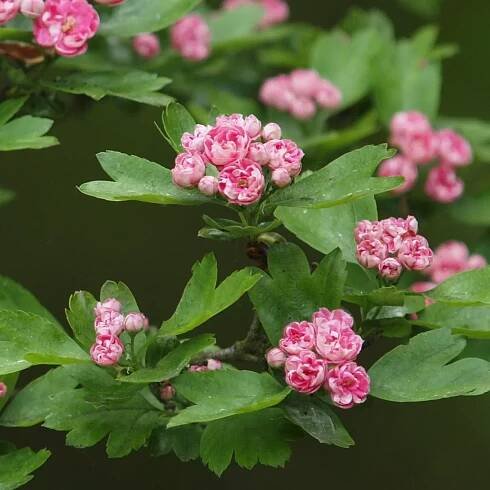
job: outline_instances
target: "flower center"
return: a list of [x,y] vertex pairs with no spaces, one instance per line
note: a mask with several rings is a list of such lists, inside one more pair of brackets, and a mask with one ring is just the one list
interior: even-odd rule
[[240,188],[246,188],[248,185],[248,179],[242,177],[238,180],[237,185]]
[[69,32],[69,31],[75,27],[76,23],[76,19],[72,16],[68,16],[62,26],[62,32],[65,33]]

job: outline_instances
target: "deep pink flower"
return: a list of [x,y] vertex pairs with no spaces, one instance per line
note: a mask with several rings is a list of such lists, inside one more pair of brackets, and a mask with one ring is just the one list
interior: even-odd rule
[[288,171],[284,168],[279,168],[274,170],[273,170],[271,174],[271,180],[274,185],[279,188],[282,188],[287,186],[291,184],[292,180],[290,175]]
[[253,114],[245,117],[241,114],[234,114],[230,115],[224,115],[216,117],[216,126],[237,126],[242,127],[251,140],[255,140],[260,136],[262,125],[261,121]]
[[21,0],[0,0],[0,25],[4,25],[15,17],[19,12],[21,4]]
[[409,137],[414,134],[424,134],[432,131],[431,125],[427,117],[422,113],[415,111],[397,112],[393,117],[390,124],[391,136],[391,143],[396,146],[398,146]]
[[53,47],[59,55],[68,57],[77,56],[83,54],[87,51],[87,43],[96,33],[99,27],[100,20],[96,10],[85,0],[46,0],[44,12],[35,19],[33,31],[36,41],[40,45],[48,48]]
[[149,322],[147,317],[142,313],[137,312],[133,312],[128,314],[125,318],[124,323],[124,329],[129,332],[134,333],[144,330],[147,330],[149,327]]
[[377,239],[367,239],[362,241],[357,245],[356,250],[356,256],[359,263],[363,266],[367,268],[373,268],[378,267],[381,262],[388,256],[388,249],[386,245],[381,241]]
[[468,141],[458,134],[449,129],[443,129],[436,134],[437,142],[437,153],[443,164],[451,166],[465,166],[471,163],[472,159],[472,150]]
[[325,388],[330,394],[335,405],[341,408],[346,409],[353,407],[356,404],[360,404],[366,401],[370,388],[370,379],[367,373],[363,367],[359,366],[354,362],[348,362],[331,369],[328,373]]
[[117,312],[121,312],[122,307],[121,303],[116,299],[114,298],[110,298],[102,302],[98,302],[94,310],[95,315],[98,316],[102,315],[104,313],[113,311]]
[[133,48],[136,54],[143,58],[148,59],[154,58],[160,54],[160,42],[159,37],[152,33],[141,33],[134,37],[132,42]]
[[193,61],[200,61],[206,59],[210,55],[211,32],[205,20],[199,14],[192,14],[183,18],[173,25],[170,32],[172,46],[177,51],[186,59]]
[[207,158],[210,162],[217,166],[224,166],[233,163],[237,163],[244,159],[248,153],[251,141],[243,126],[236,124],[228,123],[215,126],[209,131],[204,138],[204,151]]
[[380,263],[378,267],[379,272],[380,276],[387,280],[392,281],[396,281],[400,276],[402,272],[403,268],[401,264],[395,258],[389,257]]
[[288,357],[285,363],[285,379],[287,384],[293,389],[301,393],[310,394],[318,391],[325,382],[327,369],[323,360],[318,359],[316,355],[310,351],[304,350],[295,355]]
[[414,133],[409,134],[403,138],[401,138],[398,144],[399,147],[405,156],[413,162],[419,164],[425,164],[431,162],[437,155],[437,138],[431,130],[422,132]]
[[169,383],[164,383],[160,388],[160,399],[163,401],[167,402],[173,399],[176,393],[175,388]]
[[382,177],[393,177],[402,176],[404,179],[404,183],[392,191],[395,195],[402,194],[412,189],[416,182],[418,175],[417,165],[403,155],[398,155],[390,159],[384,161],[380,166],[378,170],[378,175]]
[[326,109],[334,109],[338,108],[341,104],[342,100],[342,94],[339,88],[337,87],[331,82],[327,80],[321,80],[317,88],[316,94],[314,96],[317,103],[322,107]]
[[262,131],[262,138],[266,141],[281,139],[282,135],[282,130],[280,126],[278,124],[274,123],[269,123],[264,126],[264,127]]
[[0,399],[5,397],[6,396],[8,392],[8,388],[6,384],[4,382],[0,382]]
[[287,357],[286,355],[281,349],[277,348],[273,348],[266,352],[266,360],[269,366],[273,368],[278,368],[283,366],[285,362]]
[[265,185],[265,179],[260,166],[253,162],[245,159],[239,162],[225,166],[220,172],[218,180],[218,188],[221,195],[227,199],[230,203],[245,206],[250,205],[258,201],[261,197],[263,193]]
[[435,201],[442,203],[450,203],[459,199],[462,195],[464,191],[464,182],[457,177],[456,173],[452,167],[441,165],[430,170],[425,186],[425,191],[427,195]]
[[264,144],[259,142],[253,142],[250,146],[249,151],[247,155],[247,159],[251,160],[261,166],[266,166],[269,162],[269,155],[267,150]]
[[102,334],[97,336],[96,341],[92,346],[90,350],[90,354],[93,361],[100,366],[111,366],[118,363],[124,351],[124,345],[117,336],[109,334]]
[[355,360],[361,350],[363,343],[363,339],[350,328],[344,326],[342,322],[336,320],[332,320],[328,322],[316,322],[316,343],[315,341],[316,351],[329,363],[333,363],[337,364],[343,362]]
[[297,176],[301,172],[302,164],[302,160],[304,153],[293,141],[286,139],[279,140],[271,140],[264,144],[269,155],[269,167],[273,170],[280,168],[286,169],[291,177]]
[[216,194],[218,191],[218,180],[216,177],[212,176],[204,176],[199,182],[198,187],[200,191],[200,192],[208,196],[212,196]]
[[108,310],[97,315],[95,319],[94,326],[97,335],[110,334],[116,336],[120,335],[124,328],[124,316],[119,312],[115,310]]
[[195,153],[182,153],[176,156],[175,167],[171,170],[173,183],[180,187],[188,188],[197,186],[200,181],[205,175],[205,163],[199,154]]
[[209,131],[214,127],[212,126],[206,126],[199,124],[197,124],[194,129],[194,133],[185,132],[181,138],[181,142],[182,146],[187,152],[191,153],[195,152],[202,153],[204,152],[204,140]]
[[410,270],[418,270],[420,271],[426,269],[431,266],[433,259],[433,253],[428,244],[427,240],[420,235],[414,235],[416,236],[405,238],[398,252],[398,260],[403,266]]
[[20,8],[21,13],[25,16],[33,19],[39,17],[42,13],[44,9],[45,5],[44,4],[44,0],[22,0]]
[[313,349],[315,342],[315,329],[312,323],[303,321],[301,322],[294,322],[289,324],[284,328],[283,335],[279,343],[279,348],[286,353],[292,355],[298,354],[303,350]]
[[326,324],[334,321],[339,323],[343,329],[352,329],[354,323],[354,319],[349,313],[342,309],[330,310],[326,308],[322,308],[314,313],[312,317],[312,321],[316,329],[322,328],[322,326]]

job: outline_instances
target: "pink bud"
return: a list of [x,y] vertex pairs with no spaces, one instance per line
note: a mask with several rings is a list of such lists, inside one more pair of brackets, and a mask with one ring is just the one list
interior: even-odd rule
[[5,24],[14,18],[19,12],[21,0],[0,0],[0,26]]
[[167,383],[160,387],[160,396],[161,400],[165,401],[169,401],[173,399],[176,393],[175,388],[169,383]]
[[271,179],[274,185],[280,188],[286,187],[290,184],[292,180],[287,169],[286,169],[282,167],[274,170],[273,171],[271,175]]
[[461,197],[464,191],[464,182],[458,178],[453,168],[447,166],[441,165],[430,170],[425,186],[425,193],[436,202],[445,203],[450,203],[455,201]]
[[267,165],[269,162],[269,155],[264,144],[257,142],[253,142],[250,146],[247,158],[260,165],[263,166]]
[[378,269],[381,277],[390,281],[396,281],[400,276],[402,272],[403,268],[401,264],[397,260],[393,258],[388,258],[379,264]]
[[111,366],[117,364],[121,357],[124,351],[124,346],[120,339],[117,336],[109,334],[97,335],[96,341],[92,346],[90,350],[90,354],[93,361],[100,366]]
[[8,391],[7,385],[3,382],[0,382],[0,398],[2,398],[6,396]]
[[143,33],[138,35],[133,38],[133,49],[140,57],[148,59],[154,58],[160,54],[160,43],[159,39],[155,34],[149,33]]
[[116,299],[114,298],[110,298],[102,302],[98,302],[94,310],[96,316],[97,315],[98,316],[109,311],[111,311],[120,312],[122,307],[121,303]]
[[475,254],[475,255],[470,256],[466,265],[468,270],[472,270],[477,269],[484,268],[487,266],[487,262],[486,258],[481,255],[479,255]]
[[207,196],[211,196],[215,195],[218,191],[218,179],[213,176],[204,176],[199,182],[198,187],[199,191]]
[[197,154],[187,153],[181,153],[176,157],[175,166],[171,171],[172,173],[172,179],[175,185],[187,188],[197,186],[200,180],[204,177],[205,171],[205,164],[201,156]]
[[296,118],[300,120],[309,120],[315,115],[316,111],[316,107],[314,102],[310,99],[302,97],[297,97],[291,102],[290,107],[290,111],[292,115]]
[[35,18],[39,16],[43,12],[44,8],[44,0],[22,0],[20,9],[22,14],[27,17],[31,18]]
[[260,135],[262,127],[262,124],[260,120],[254,115],[250,115],[245,118],[244,123],[244,127],[246,132],[251,139],[255,139]]
[[222,369],[223,366],[221,361],[216,359],[208,359],[207,364],[207,370],[212,371],[218,370]]
[[124,329],[129,332],[133,333],[148,329],[149,325],[149,322],[147,318],[144,314],[138,312],[134,312],[128,314],[125,318],[124,325]]
[[265,126],[264,127],[262,131],[262,138],[266,141],[274,140],[278,140],[281,139],[282,133],[281,127],[278,124],[274,123],[270,123]]
[[287,357],[286,355],[281,349],[277,348],[272,348],[267,352],[266,357],[267,362],[270,367],[275,368],[279,368],[283,366],[285,362]]

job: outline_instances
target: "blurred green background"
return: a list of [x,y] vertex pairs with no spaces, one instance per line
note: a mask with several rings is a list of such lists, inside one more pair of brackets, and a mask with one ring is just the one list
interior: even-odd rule
[[[105,177],[94,156],[98,151],[113,149],[167,163],[174,158],[152,123],[160,118],[159,110],[107,100],[96,105],[82,103],[66,118],[56,124],[54,132],[63,144],[50,150],[4,153],[1,157],[1,185],[17,192],[16,201],[0,209],[2,260],[0,270],[32,291],[61,320],[69,294],[79,288],[96,292],[105,279],[125,280],[137,297],[142,308],[156,324],[171,314],[189,275],[192,263],[214,249],[224,272],[243,266],[245,261],[242,245],[213,243],[195,238],[203,209],[169,208],[133,203],[108,203],[83,196],[75,187],[80,183]],[[319,445],[312,440],[298,443],[288,466],[283,470],[260,468],[250,472],[233,467],[219,480],[198,462],[183,464],[172,456],[152,460],[144,451],[123,460],[107,460],[103,447],[85,450],[64,447],[64,434],[41,429],[13,430],[0,429],[0,434],[20,446],[47,447],[53,451],[53,456],[28,485],[29,489],[142,488],[149,489],[176,488],[294,488],[299,485],[332,486],[344,488],[425,489],[488,488],[487,465],[490,442],[489,395],[423,404],[397,404],[371,400],[364,406],[345,414],[344,421],[357,443],[354,449],[346,450]],[[445,115],[490,118],[490,68],[488,64],[490,4],[487,0],[445,0],[438,21],[441,41],[459,44],[461,52],[444,63],[444,84],[441,113]],[[306,21],[325,27],[333,26],[351,6],[381,8],[394,21],[398,36],[408,35],[423,23],[423,19],[401,8],[393,1],[350,1],[290,0],[293,19]],[[243,318],[250,314],[247,304],[243,302],[221,316],[212,326],[223,345],[239,337],[247,327]],[[464,230],[450,228],[439,239],[454,238],[465,239]]]

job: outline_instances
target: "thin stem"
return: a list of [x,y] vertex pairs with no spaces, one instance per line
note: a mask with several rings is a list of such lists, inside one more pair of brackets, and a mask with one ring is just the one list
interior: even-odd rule
[[243,212],[239,211],[238,210],[238,214],[242,223],[244,226],[248,226],[248,222]]

